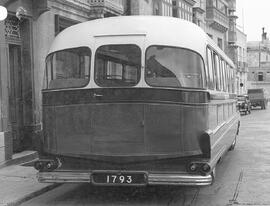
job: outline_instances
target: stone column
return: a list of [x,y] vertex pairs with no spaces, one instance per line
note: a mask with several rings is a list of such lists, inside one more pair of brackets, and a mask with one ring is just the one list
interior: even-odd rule
[[7,47],[5,37],[5,26],[4,21],[0,21],[0,164],[4,162],[6,160],[11,159],[13,151],[12,144],[13,140],[12,139],[11,133],[8,122],[8,113],[9,109],[8,104],[8,64]]

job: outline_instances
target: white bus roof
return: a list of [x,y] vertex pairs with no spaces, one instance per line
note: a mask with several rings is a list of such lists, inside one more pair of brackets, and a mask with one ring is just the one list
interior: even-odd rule
[[145,36],[144,46],[146,48],[151,45],[164,45],[187,48],[195,51],[204,56],[206,51],[205,47],[209,45],[217,51],[229,63],[233,65],[232,61],[226,57],[225,53],[216,45],[200,27],[188,21],[173,17],[157,16],[119,16],[117,17],[112,17],[93,20],[77,24],[62,31],[55,39],[50,49],[49,53],[69,48],[88,46],[93,50],[95,46],[95,39],[98,37],[109,36],[122,38],[120,36]]

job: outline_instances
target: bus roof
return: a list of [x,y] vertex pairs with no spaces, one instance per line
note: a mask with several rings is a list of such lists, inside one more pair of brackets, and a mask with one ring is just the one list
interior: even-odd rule
[[157,16],[119,16],[113,17],[93,20],[77,24],[62,31],[55,39],[50,49],[49,53],[69,48],[84,46],[89,46],[92,50],[95,45],[95,38],[100,37],[110,36],[114,37],[126,35],[135,36],[145,36],[145,48],[151,45],[164,45],[187,48],[195,51],[204,56],[206,45],[210,45],[214,49],[229,63],[233,66],[232,62],[224,53],[208,36],[200,27],[188,21],[173,17]]

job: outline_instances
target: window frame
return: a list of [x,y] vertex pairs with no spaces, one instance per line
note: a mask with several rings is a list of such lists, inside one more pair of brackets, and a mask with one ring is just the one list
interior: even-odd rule
[[[205,61],[201,54],[194,50],[188,48],[182,47],[173,46],[169,45],[162,45],[152,44],[154,45],[150,45],[145,49],[144,58],[145,58],[144,61],[144,81],[148,86],[155,88],[164,88],[183,89],[207,89],[207,86],[206,81],[207,83],[206,74],[206,68]],[[148,83],[146,80],[146,65],[147,55],[146,57],[148,50],[152,47],[165,47],[178,49],[182,49],[187,50],[191,52],[193,52],[199,56],[202,62],[203,66],[202,70],[201,68],[202,82],[202,87],[182,87],[184,86],[178,87],[173,87],[165,86],[167,87],[161,86],[153,86],[149,84]]]
[[221,87],[220,74],[220,58],[218,53],[214,51],[213,52],[213,58],[214,78],[216,79],[215,83],[216,81],[216,89],[217,91],[221,91]]
[[[208,74],[209,76],[207,78],[207,87],[210,89],[215,90],[216,88],[216,81],[214,77],[216,75],[214,75],[213,58],[213,49],[210,48],[212,47],[207,46],[206,49],[206,53],[207,57],[205,58],[207,58]],[[211,64],[211,68],[210,70],[210,66]],[[210,55],[210,56],[207,55],[211,54]]]
[[260,71],[257,73],[257,81],[261,81],[260,82],[264,81],[264,72]]
[[[143,52],[142,49],[139,45],[135,44],[103,44],[105,45],[100,45],[97,49],[96,47],[94,58],[93,74],[93,78],[96,85],[102,88],[129,88],[136,87],[139,83],[141,81],[142,73],[142,56]],[[96,66],[97,52],[99,48],[103,47],[106,46],[135,46],[139,49],[140,53],[140,66],[138,70],[136,71],[140,72],[138,74],[138,81],[133,85],[115,86],[105,86],[100,84],[100,82],[97,82],[96,75]],[[113,59],[113,57],[110,58]],[[121,64],[122,66],[124,65],[122,64]]]
[[[92,55],[92,51],[90,47],[86,46],[81,46],[77,47],[72,47],[55,51],[47,55],[45,61],[45,68],[43,84],[43,89],[41,90],[66,90],[70,89],[83,88],[87,86],[90,82],[91,75],[91,71]],[[89,64],[88,73],[89,71],[88,78],[88,82],[81,86],[66,87],[60,88],[49,88],[49,84],[52,79],[50,81],[48,77],[47,62],[48,59],[53,57],[56,53],[70,50],[75,49],[81,49],[79,48],[84,48],[88,49],[90,53],[89,54]],[[51,60],[50,72],[52,76],[53,74],[52,68],[53,69],[52,65],[52,61]],[[45,86],[45,78],[46,80],[46,89]]]

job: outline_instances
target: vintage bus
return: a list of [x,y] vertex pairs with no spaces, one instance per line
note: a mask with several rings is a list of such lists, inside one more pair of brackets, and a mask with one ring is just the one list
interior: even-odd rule
[[176,18],[156,16],[122,16],[94,20],[69,27],[60,33],[55,39],[46,58],[46,69],[44,77],[43,102],[43,127],[44,133],[42,150],[39,161],[35,162],[35,167],[38,171],[37,177],[40,182],[76,183],[87,182],[96,185],[210,185],[214,179],[216,166],[223,155],[235,145],[240,123],[234,92],[235,72],[234,64],[200,27],[187,21]]

